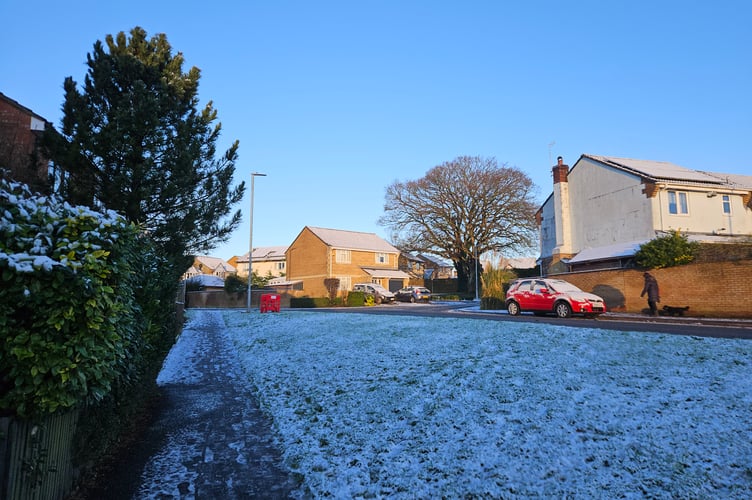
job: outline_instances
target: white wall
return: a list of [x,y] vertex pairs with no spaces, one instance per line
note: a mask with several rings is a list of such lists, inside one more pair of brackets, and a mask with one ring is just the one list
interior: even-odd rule
[[[693,187],[669,185],[659,191],[660,204],[659,219],[656,227],[663,230],[679,230],[683,232],[726,235],[752,235],[752,210],[744,207],[741,194],[730,194],[731,212],[730,216],[723,213],[723,193],[718,191],[715,196],[708,197],[709,190],[705,188],[698,191],[690,191]],[[687,193],[688,205],[688,214],[670,214],[668,206],[668,190]]]
[[554,248],[556,247],[556,222],[554,216],[555,212],[554,207],[554,197],[550,196],[546,201],[541,208],[541,224],[539,229],[540,247],[540,256],[545,258],[551,256]]
[[581,158],[570,171],[569,182],[570,201],[572,221],[572,248],[575,253],[587,248],[592,248],[652,238],[655,234],[653,218],[654,204],[643,192],[644,185],[638,177],[594,162],[586,158]]

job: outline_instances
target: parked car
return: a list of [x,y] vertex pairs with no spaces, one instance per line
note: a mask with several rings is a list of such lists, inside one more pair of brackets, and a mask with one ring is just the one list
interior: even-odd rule
[[510,315],[517,315],[524,311],[530,311],[536,314],[542,314],[553,313],[562,318],[566,318],[574,314],[581,314],[591,317],[606,312],[605,302],[602,298],[594,294],[583,291],[577,287],[563,280],[541,278],[518,279],[511,284],[506,296],[506,308]]
[[391,303],[395,301],[395,295],[391,292],[379,284],[373,283],[362,283],[353,285],[353,291],[361,291],[367,296],[372,296],[374,299],[374,303],[378,304],[383,303]]
[[412,303],[419,302],[428,302],[431,298],[431,294],[430,290],[424,287],[416,286],[409,286],[398,290],[395,294],[396,300],[403,301],[408,301]]

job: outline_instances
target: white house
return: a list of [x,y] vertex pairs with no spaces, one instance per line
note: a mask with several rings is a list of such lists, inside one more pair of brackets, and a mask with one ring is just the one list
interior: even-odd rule
[[540,235],[540,258],[542,274],[587,268],[621,267],[626,264],[641,245],[659,235],[678,230],[694,241],[719,242],[749,241],[752,234],[752,176],[697,171],[666,162],[608,157],[583,154],[571,169],[560,159],[553,169],[553,191],[536,214]]

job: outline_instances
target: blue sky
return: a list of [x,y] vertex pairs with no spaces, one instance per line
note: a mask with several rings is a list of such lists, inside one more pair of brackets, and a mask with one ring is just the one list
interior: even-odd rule
[[[752,175],[752,4],[744,1],[695,2],[677,1],[530,1],[266,1],[144,1],[116,2],[43,0],[35,2],[6,2],[0,9],[5,23],[0,35],[0,91],[59,126],[65,76],[83,82],[86,58],[96,40],[141,25],[149,35],[165,32],[173,48],[201,70],[200,99],[214,102],[223,130],[219,151],[240,140],[236,178],[248,180],[251,171],[268,174],[255,180],[253,246],[289,245],[305,225],[374,233],[389,239],[388,229],[376,224],[383,211],[385,188],[393,182],[420,179],[432,167],[462,155],[491,157],[525,171],[539,187],[539,202],[551,192],[550,168],[559,154],[572,166],[582,153],[666,161],[695,169]],[[226,259],[249,250],[249,193],[241,205],[245,220],[229,242],[211,253]]]

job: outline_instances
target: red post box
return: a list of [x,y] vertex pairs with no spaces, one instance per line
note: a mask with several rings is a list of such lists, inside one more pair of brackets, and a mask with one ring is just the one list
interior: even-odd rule
[[260,313],[271,312],[280,312],[280,308],[281,298],[279,294],[262,294],[260,298]]

